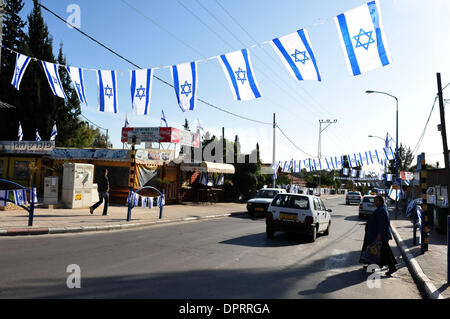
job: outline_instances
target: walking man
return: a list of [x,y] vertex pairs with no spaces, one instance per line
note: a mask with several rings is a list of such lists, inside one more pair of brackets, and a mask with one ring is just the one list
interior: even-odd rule
[[103,211],[103,216],[107,216],[108,214],[107,209],[108,211],[109,199],[109,186],[108,171],[106,168],[104,171],[104,175],[100,177],[98,181],[97,181],[99,197],[99,201],[92,206],[90,208],[90,214],[93,214],[94,210],[102,204],[103,200],[105,201]]

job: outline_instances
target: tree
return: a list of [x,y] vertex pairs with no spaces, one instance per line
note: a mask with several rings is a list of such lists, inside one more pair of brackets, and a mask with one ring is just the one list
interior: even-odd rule
[[[411,165],[414,159],[414,156],[410,148],[405,146],[401,143],[398,149],[399,167],[399,172],[402,171],[406,171]],[[392,173],[395,172],[395,160],[390,160],[389,163],[389,168]]]
[[188,122],[187,118],[185,118],[185,122],[183,126],[183,127],[186,131],[190,131],[189,123]]

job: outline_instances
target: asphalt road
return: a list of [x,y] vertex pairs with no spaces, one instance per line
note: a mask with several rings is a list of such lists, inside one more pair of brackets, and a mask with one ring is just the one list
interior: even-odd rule
[[[407,298],[421,298],[394,242],[390,242],[401,268],[390,278],[384,276],[384,270],[380,272],[380,288],[369,288],[366,281],[369,276],[358,263],[364,230],[364,221],[360,221],[357,216],[358,206],[345,206],[342,197],[324,201],[327,207],[332,209],[332,228],[329,236],[319,236],[315,243],[308,243],[300,236],[278,233],[271,239],[266,239],[264,218],[231,217],[202,221],[155,226],[127,231],[97,233],[14,238],[0,238],[0,298],[231,298]],[[70,274],[66,271],[69,264],[78,264],[81,270],[81,288],[67,289],[66,280]]]

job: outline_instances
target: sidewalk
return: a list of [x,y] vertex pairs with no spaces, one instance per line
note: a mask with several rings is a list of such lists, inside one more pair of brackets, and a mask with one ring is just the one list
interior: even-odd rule
[[[447,239],[446,235],[440,234],[433,229],[429,233],[429,245],[428,250],[423,255],[421,252],[420,244],[413,246],[413,225],[412,220],[399,213],[397,221],[395,218],[395,214],[391,212],[391,222],[392,232],[397,243],[402,252],[403,256],[406,261],[411,273],[419,286],[423,289],[428,297],[433,299],[440,298],[450,298],[450,288],[447,284]],[[420,232],[418,229],[417,234],[417,241],[419,244]]]
[[88,208],[84,209],[36,209],[34,215],[33,227],[27,227],[28,223],[28,212],[22,209],[5,211],[0,211],[0,236],[34,235],[96,231],[115,230],[147,226],[163,223],[177,222],[222,217],[238,214],[246,213],[246,204],[230,203],[218,203],[214,204],[204,203],[187,203],[176,205],[168,205],[163,207],[163,218],[159,220],[159,207],[145,208],[137,207],[133,208],[130,222],[126,222],[127,216],[127,206],[123,205],[110,205],[108,212],[109,216],[102,216],[103,204],[91,215]]

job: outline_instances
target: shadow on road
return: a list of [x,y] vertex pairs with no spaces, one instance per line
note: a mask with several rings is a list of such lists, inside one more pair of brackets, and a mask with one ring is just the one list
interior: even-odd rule
[[360,284],[368,279],[368,275],[365,271],[361,269],[357,269],[350,272],[341,273],[328,277],[323,281],[319,283],[315,289],[303,291],[298,292],[299,295],[308,296],[319,294],[327,294],[350,287],[356,285]]
[[285,233],[276,233],[273,238],[267,238],[265,233],[260,233],[258,234],[253,234],[232,239],[220,242],[220,244],[225,244],[242,246],[251,247],[276,247],[293,246],[308,243],[306,239],[301,236],[297,234]]
[[347,217],[343,220],[350,221],[355,221],[362,222],[366,222],[366,219],[359,218],[359,216],[349,216]]

